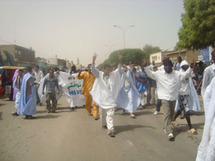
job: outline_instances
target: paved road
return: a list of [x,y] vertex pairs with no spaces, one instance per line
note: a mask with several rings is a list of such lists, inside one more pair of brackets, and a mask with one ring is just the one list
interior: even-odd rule
[[163,114],[153,115],[154,109],[149,106],[145,109],[140,109],[135,112],[136,116],[136,119],[129,118],[128,114],[123,114],[122,111],[117,111],[115,115],[115,124],[116,136],[115,138],[111,138],[107,135],[105,130],[100,127],[100,121],[95,121],[92,117],[87,115],[84,108],[79,108],[73,111],[68,106],[65,97],[62,97],[58,103],[58,113],[54,114],[48,114],[45,109],[45,106],[37,106],[37,119],[33,120],[26,120],[21,116],[15,117],[11,116],[11,112],[15,109],[13,107],[14,103],[5,99],[0,99],[0,160],[3,161],[194,161],[196,156],[198,144],[200,143],[204,124],[204,112],[202,111],[197,112],[191,118],[194,126],[198,131],[198,135],[192,135],[187,132],[188,128],[185,120],[178,119],[180,126],[175,129],[176,137],[174,142],[169,142],[162,129],[163,123]]

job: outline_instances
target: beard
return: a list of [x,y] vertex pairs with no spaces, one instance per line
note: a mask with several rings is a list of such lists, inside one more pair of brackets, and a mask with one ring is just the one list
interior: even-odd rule
[[165,69],[165,72],[169,74],[172,73],[173,69],[171,68],[167,69]]

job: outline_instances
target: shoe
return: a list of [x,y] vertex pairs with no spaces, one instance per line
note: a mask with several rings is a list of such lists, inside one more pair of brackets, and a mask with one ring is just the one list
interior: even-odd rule
[[169,140],[170,141],[174,141],[174,135],[171,133],[170,132],[168,136]]
[[154,115],[157,115],[158,113],[158,111],[156,111],[155,110]]
[[16,113],[18,112],[13,112],[12,115],[15,116],[20,116]]
[[93,119],[97,120],[101,117],[97,116]]
[[170,122],[172,123],[172,125],[176,127],[177,126],[179,126],[179,124],[175,121]]
[[29,119],[32,120],[30,119],[35,119],[37,118],[30,115],[26,115],[24,119]]
[[108,133],[107,134],[111,137],[115,137],[115,135],[113,131],[108,130]]
[[132,112],[130,115],[130,118],[135,118],[135,116]]
[[102,127],[102,128],[107,129],[107,126],[105,125],[103,126]]

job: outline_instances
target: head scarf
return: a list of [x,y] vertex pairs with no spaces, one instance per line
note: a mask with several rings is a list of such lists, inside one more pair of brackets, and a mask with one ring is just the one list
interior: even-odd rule
[[173,67],[173,65],[171,61],[172,60],[166,59],[168,60],[164,60],[163,63],[164,66],[168,66]]

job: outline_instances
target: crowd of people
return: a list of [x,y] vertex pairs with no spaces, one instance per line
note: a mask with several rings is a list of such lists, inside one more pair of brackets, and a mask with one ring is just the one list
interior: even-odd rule
[[[195,63],[190,65],[186,60],[182,60],[179,56],[177,62],[173,64],[169,58],[164,58],[162,66],[157,67],[153,61],[150,66],[145,58],[142,59],[142,66],[136,66],[132,60],[128,64],[122,63],[122,56],[118,54],[119,63],[116,69],[109,65],[106,65],[102,68],[96,66],[97,53],[93,55],[92,64],[89,64],[87,71],[78,70],[73,66],[69,74],[77,73],[77,79],[83,80],[82,89],[82,94],[85,98],[85,107],[88,114],[93,116],[96,120],[100,119],[102,123],[102,127],[107,129],[109,137],[115,137],[114,128],[114,115],[115,111],[121,108],[125,112],[127,110],[131,118],[135,118],[135,111],[139,108],[144,108],[149,105],[155,106],[155,116],[160,112],[161,106],[164,113],[164,131],[170,141],[174,140],[174,126],[178,126],[176,120],[178,116],[186,119],[190,133],[197,134],[197,130],[192,125],[190,115],[191,111],[196,111],[200,110],[200,105],[198,97],[199,86],[202,84],[201,90],[204,103],[206,121],[201,144],[199,145],[197,159],[199,161],[215,158],[215,121],[214,102],[215,94],[214,90],[215,82],[215,50],[211,52],[213,63],[204,70],[198,69],[201,64],[197,66]],[[34,119],[33,115],[36,115],[36,104],[41,104],[37,91],[43,77],[43,72],[36,65],[33,71],[31,66],[26,69],[26,75],[22,69],[18,70],[14,80],[14,85],[17,89],[15,105],[16,111],[13,116],[24,115],[26,119]],[[46,96],[47,112],[56,112],[57,102],[56,95],[59,95],[59,84],[58,80],[59,70],[51,68],[45,78],[42,89],[42,94]],[[199,72],[199,76],[196,76],[196,72]]]

